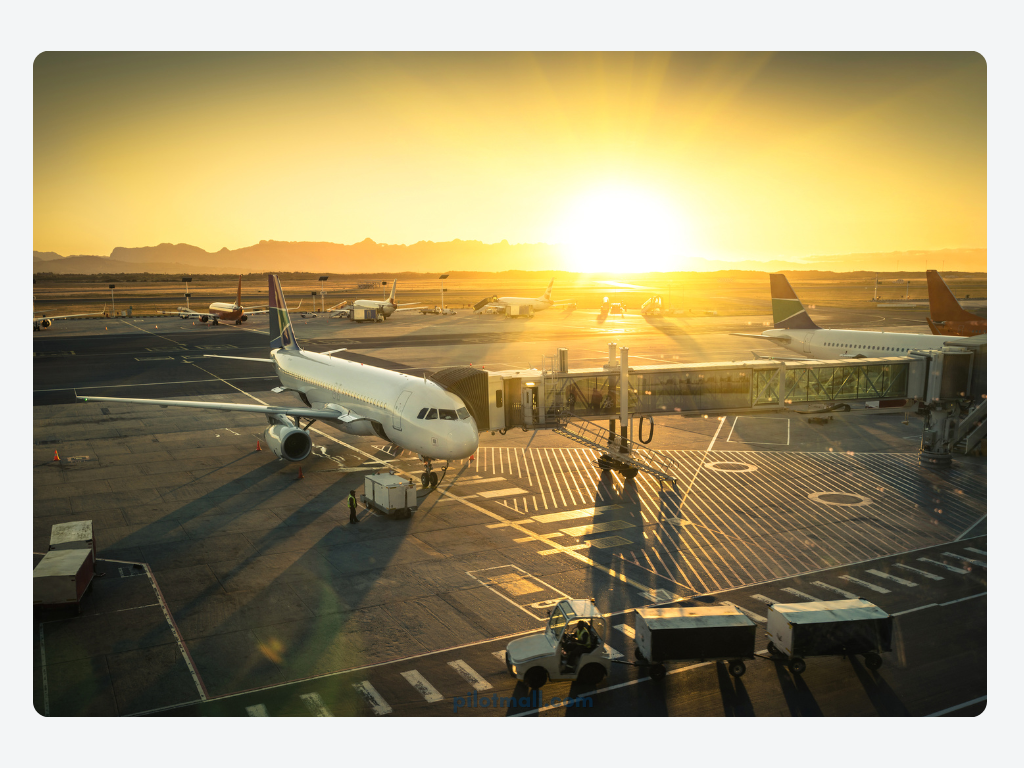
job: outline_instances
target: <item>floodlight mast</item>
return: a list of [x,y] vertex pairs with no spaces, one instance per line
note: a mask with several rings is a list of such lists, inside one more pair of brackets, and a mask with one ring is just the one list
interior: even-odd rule
[[321,305],[321,311],[325,313],[325,283],[329,278],[329,276],[322,276],[318,278],[320,283]]
[[[445,289],[442,281],[441,286],[441,311],[443,315],[445,309],[444,298]],[[439,280],[443,281],[449,277],[449,274],[445,274],[441,276],[440,275]]]
[[109,284],[109,288],[111,292],[111,300],[112,312],[116,317],[116,308],[114,305],[114,292],[115,284]]
[[186,284],[185,289],[184,297],[186,298],[186,309],[190,310],[190,304],[189,302],[191,295],[189,291],[191,286],[189,285],[192,281],[192,277],[182,277],[181,281]]

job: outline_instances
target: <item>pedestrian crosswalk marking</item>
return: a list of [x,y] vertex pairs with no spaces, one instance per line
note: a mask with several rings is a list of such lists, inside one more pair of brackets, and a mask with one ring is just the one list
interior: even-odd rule
[[428,703],[432,703],[442,701],[444,697],[416,670],[411,670],[400,674],[424,697]]
[[370,706],[376,715],[383,715],[390,714],[392,710],[391,706],[383,699],[374,687],[369,681],[364,681],[360,683],[353,684],[353,688],[361,694]]
[[841,595],[848,599],[858,599],[860,596],[820,581],[814,581],[812,584]]
[[866,572],[881,578],[895,582],[908,587],[915,587],[919,585],[914,582],[894,576],[890,574],[874,569],[868,569]]
[[488,491],[482,491],[476,494],[482,498],[489,499],[513,495],[528,493],[529,492],[520,488],[509,488],[507,489],[500,489]]
[[462,660],[449,661],[447,664],[457,671],[466,681],[470,683],[475,690],[482,691],[492,689],[493,686],[485,680]]
[[893,566],[913,572],[932,580],[942,580],[945,578],[902,563],[895,563]]
[[973,559],[963,556],[952,553],[946,552],[941,553],[946,556],[957,558],[961,560],[977,566],[987,568],[987,564],[986,562]]
[[333,717],[333,714],[323,701],[319,693],[314,692],[299,695],[310,714],[317,717]]
[[971,547],[966,547],[966,550],[978,554],[982,555],[987,557],[987,551],[981,550]]
[[729,601],[722,600],[722,604],[734,607],[750,618],[759,623],[766,624],[768,619],[744,608]]
[[614,626],[615,629],[621,632],[631,639],[635,639],[635,632],[634,628],[624,624],[619,624]]
[[918,557],[919,561],[939,566],[949,571],[961,574],[968,574],[967,570],[963,569],[924,557]]
[[269,715],[267,708],[264,704],[258,704],[246,707],[247,716],[252,717],[268,717]]
[[859,579],[848,575],[841,575],[839,578],[856,584],[881,594],[887,594],[891,592],[890,590]]
[[820,598],[814,597],[807,594],[799,591],[793,588],[786,587],[781,590],[807,601],[813,602],[820,601]]

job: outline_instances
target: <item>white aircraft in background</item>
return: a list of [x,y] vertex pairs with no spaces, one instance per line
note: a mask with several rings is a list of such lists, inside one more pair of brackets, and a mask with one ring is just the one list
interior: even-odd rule
[[498,312],[503,312],[507,306],[532,307],[533,312],[541,311],[556,305],[551,298],[553,283],[552,279],[542,297],[529,298],[509,296],[495,297],[487,303],[478,304],[474,308],[478,313],[485,309],[492,309]]
[[424,487],[437,485],[438,478],[431,468],[431,461],[466,458],[475,453],[478,443],[478,427],[462,400],[433,381],[301,349],[296,340],[278,276],[269,275],[270,315],[270,358],[230,358],[272,364],[282,384],[274,392],[294,391],[304,405],[295,407],[191,401],[79,396],[78,401],[120,402],[263,413],[269,422],[263,437],[277,457],[298,463],[308,457],[313,446],[307,428],[318,419],[348,434],[379,437],[420,455],[425,465],[421,480]]
[[93,313],[71,314],[65,315],[45,316],[37,318],[33,318],[33,331],[37,331],[49,328],[54,320],[77,317],[94,316],[102,315],[101,311]]
[[[939,350],[951,342],[956,342],[958,337],[936,336],[931,334],[897,333],[881,331],[823,329],[813,322],[783,273],[769,275],[770,280],[774,327],[759,334],[734,333],[730,335],[765,340],[783,346],[800,357],[785,357],[794,360],[821,359],[874,358],[906,355],[910,350]],[[762,357],[757,352],[754,357]]]
[[395,300],[396,296],[397,280],[392,282],[392,287],[389,298],[382,300],[359,299],[352,302],[344,301],[328,310],[330,312],[338,312],[330,317],[338,317],[343,316],[340,311],[345,310],[350,311],[355,308],[370,309],[376,309],[381,317],[386,319],[397,311],[407,311],[417,306],[423,302],[416,302],[397,304]]

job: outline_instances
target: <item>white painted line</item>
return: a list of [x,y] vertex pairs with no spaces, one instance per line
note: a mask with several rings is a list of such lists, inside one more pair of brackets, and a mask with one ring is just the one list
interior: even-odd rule
[[609,659],[614,659],[623,658],[623,654],[619,652],[606,643],[605,643],[603,647],[606,655]]
[[986,596],[987,592],[980,593],[944,603],[938,604],[933,603],[891,614],[893,616],[898,616],[933,607],[942,607],[974,599],[980,597]]
[[482,498],[489,499],[513,495],[528,493],[526,490],[519,488],[511,488],[507,489],[501,489],[489,491],[484,491],[480,492],[476,495]]
[[893,581],[907,587],[915,587],[919,584],[883,572],[875,569],[868,569],[866,572],[881,578]]
[[310,714],[317,717],[333,717],[333,715],[318,693],[314,692],[299,695]]
[[816,581],[811,584],[813,584],[822,588],[839,594],[848,599],[856,599],[861,596],[854,594],[820,581]]
[[353,688],[357,690],[364,698],[373,710],[375,714],[380,715],[390,714],[392,709],[376,690],[368,680],[357,684],[353,684]]
[[768,619],[744,608],[729,601],[724,601],[723,599],[722,604],[732,606],[753,620],[759,623],[766,624]]
[[890,590],[884,588],[856,578],[848,575],[841,575],[839,578],[853,583],[882,594],[887,594],[891,592]]
[[738,420],[739,416],[736,416],[733,423],[728,436],[726,442],[731,442],[731,440],[736,424]]
[[492,689],[492,685],[482,678],[479,674],[460,659],[447,663],[478,691],[482,691]]
[[750,595],[751,598],[757,600],[770,606],[780,601],[778,601],[759,594]]
[[635,639],[635,632],[634,628],[624,624],[614,625],[614,629],[615,629],[621,632],[631,639]]
[[898,567],[918,574],[932,580],[943,580],[944,577],[936,575],[930,573],[908,565],[900,563],[895,563],[893,567]]
[[247,716],[252,717],[268,717],[269,715],[267,708],[264,704],[258,704],[246,707]]
[[986,596],[988,592],[985,592],[954,600],[945,603],[939,604],[942,606],[946,606],[958,603],[977,598],[977,597]]
[[814,597],[807,594],[799,591],[793,588],[787,588],[782,588],[782,590],[802,599],[811,602],[817,602],[821,600],[820,598]]
[[932,607],[937,607],[939,604],[933,603],[929,604],[891,614],[891,616],[899,616],[926,609]]
[[493,656],[504,664],[506,656],[507,650],[502,650],[498,651],[491,652]]
[[400,674],[425,698],[428,703],[432,703],[442,701],[444,697],[416,670],[411,670]]
[[961,704],[956,705],[934,713],[927,715],[927,717],[939,717],[982,702],[987,700],[987,695],[986,695]]
[[[535,537],[523,537],[514,539],[514,543],[525,543],[539,540]],[[565,536],[565,534],[561,532],[556,532],[548,534],[537,534],[546,539]]]
[[977,566],[987,568],[987,564],[986,562],[973,559],[963,556],[948,552],[941,553],[946,556],[953,557]]
[[924,557],[919,557],[917,560],[939,566],[949,571],[961,574],[966,574],[970,573],[966,570],[937,561]]
[[971,547],[964,548],[968,551],[985,556],[987,556],[988,552]]

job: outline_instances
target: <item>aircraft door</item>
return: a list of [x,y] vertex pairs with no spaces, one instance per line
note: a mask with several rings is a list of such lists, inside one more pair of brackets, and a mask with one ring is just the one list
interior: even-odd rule
[[403,410],[411,394],[411,390],[405,390],[400,395],[396,403],[393,415],[393,428],[399,431],[402,429],[401,423]]

